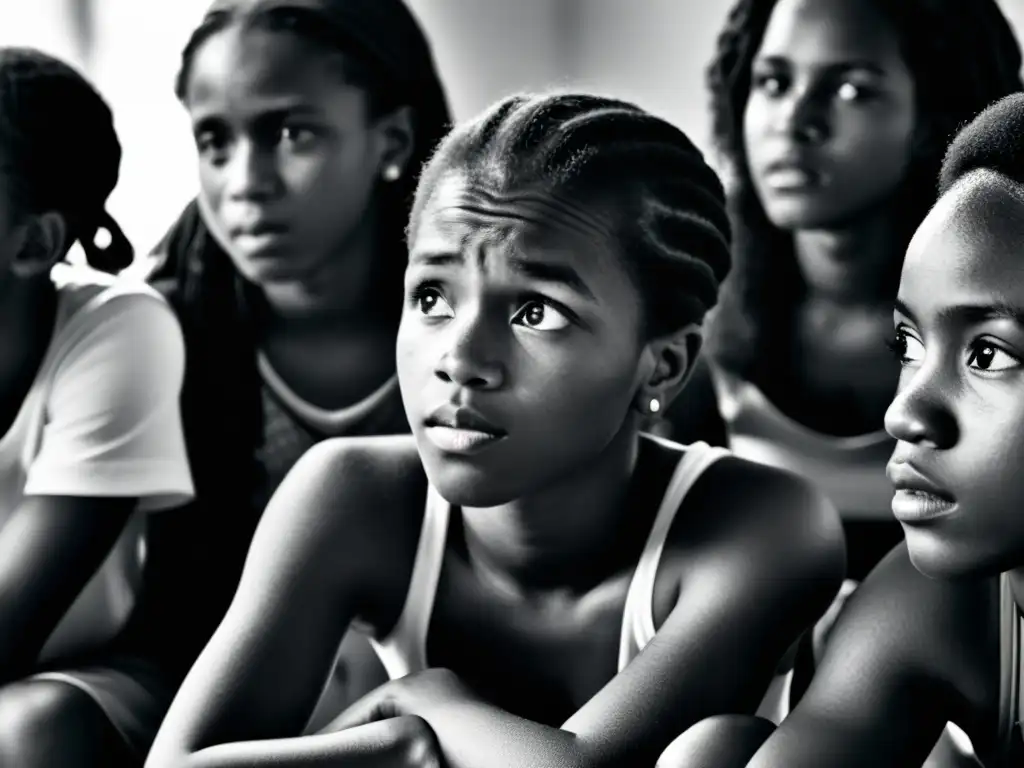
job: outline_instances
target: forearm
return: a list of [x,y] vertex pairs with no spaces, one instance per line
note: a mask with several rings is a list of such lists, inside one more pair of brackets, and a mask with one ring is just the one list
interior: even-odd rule
[[43,647],[58,624],[114,546],[129,517],[134,499],[84,499],[69,497],[33,497],[28,499],[10,516],[0,532],[0,684],[22,677],[33,668]]
[[518,717],[478,700],[466,698],[426,704],[417,708],[417,714],[425,720],[435,735],[446,764],[450,768],[564,768],[591,768],[605,763],[585,750],[576,735],[568,731],[543,725]]
[[420,718],[404,717],[369,724],[329,734],[231,743],[212,746],[187,754],[151,753],[144,768],[258,768],[262,766],[277,768],[311,768],[344,766],[348,768],[426,768],[435,764],[431,762],[436,747],[429,729]]

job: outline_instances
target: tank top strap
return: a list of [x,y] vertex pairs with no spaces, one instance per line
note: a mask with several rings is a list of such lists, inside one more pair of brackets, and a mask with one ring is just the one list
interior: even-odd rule
[[1020,720],[1024,694],[1022,688],[1021,649],[1022,617],[1014,597],[1008,574],[1004,573],[999,578],[1000,666],[999,691],[999,718],[998,745],[1007,754],[1012,754],[1014,749],[1020,749],[1020,744],[1014,745],[1013,741],[1021,741]]
[[[620,672],[653,638],[656,632],[653,614],[654,583],[660,559],[677,512],[686,495],[706,468],[722,457],[730,455],[728,450],[697,442],[685,449],[668,484],[659,509],[629,586],[624,607],[620,639],[618,668]],[[662,443],[659,438],[648,437]]]
[[380,640],[371,637],[370,642],[391,680],[427,669],[426,642],[445,552],[450,513],[450,506],[431,484],[428,488],[424,517],[406,598],[398,621],[388,636]]

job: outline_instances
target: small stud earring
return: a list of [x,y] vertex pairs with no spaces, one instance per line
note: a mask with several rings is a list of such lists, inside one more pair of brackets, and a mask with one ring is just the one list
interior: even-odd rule
[[659,398],[652,398],[649,404],[649,409],[652,414],[660,412],[661,406]]
[[384,181],[393,182],[399,179],[401,175],[401,168],[396,164],[389,164],[384,169],[382,174]]

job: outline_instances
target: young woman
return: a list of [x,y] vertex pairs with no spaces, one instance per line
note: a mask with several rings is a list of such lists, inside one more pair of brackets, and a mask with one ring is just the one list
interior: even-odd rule
[[[124,632],[110,652],[93,659],[92,672],[122,680],[116,695],[48,702],[20,720],[23,742],[49,744],[58,721],[71,757],[26,765],[87,766],[140,765],[181,680],[221,619],[235,590],[252,534],[270,495],[301,453],[327,436],[409,432],[394,371],[394,346],[401,305],[401,281],[406,261],[404,230],[419,167],[448,127],[448,112],[426,39],[401,0],[240,0],[215,3],[185,48],[176,90],[192,121],[198,152],[200,192],[162,242],[153,283],[170,298],[184,329],[187,365],[182,404],[188,450],[195,476],[197,499],[187,510],[150,520],[141,595]],[[387,678],[365,641],[351,644],[324,704],[325,719],[339,713],[348,688],[360,692]]]
[[[0,718],[0,762],[33,767],[42,753],[50,755],[49,765],[71,765],[64,732],[58,727],[27,742],[23,727],[38,708],[62,699],[82,703],[116,685],[115,679],[95,679],[66,667],[71,659],[110,640],[124,622],[138,589],[143,514],[188,502],[193,492],[178,407],[185,361],[181,331],[171,309],[157,293],[141,283],[114,279],[110,274],[132,262],[132,248],[104,206],[118,179],[121,150],[108,106],[79,73],[62,62],[35,50],[0,48]],[[88,265],[71,266],[64,258],[75,243],[83,248]]]
[[[754,711],[780,655],[831,597],[843,573],[841,528],[832,507],[798,478],[700,444],[687,447],[639,436],[639,420],[669,403],[682,385],[700,348],[700,323],[728,269],[728,224],[720,182],[690,141],[675,128],[631,105],[586,95],[512,96],[447,137],[423,174],[409,226],[410,257],[397,351],[399,381],[413,436],[334,440],[310,451],[282,484],[261,522],[233,605],[180,691],[147,761],[147,766],[323,765],[432,764],[436,758],[451,766],[651,764],[675,734],[708,712]],[[369,633],[392,679],[319,734],[299,737],[334,662],[339,639],[353,621]]]
[[758,752],[756,747],[772,729],[760,722],[738,718],[704,722],[683,737],[663,765],[801,768],[826,764],[846,768],[920,765],[946,720],[955,721],[967,734],[985,768],[1024,765],[1022,634],[1024,614],[1024,523],[1020,513],[1024,490],[1019,470],[1024,453],[1024,273],[1020,268],[1020,246],[1024,230],[1024,95],[1013,95],[992,106],[962,131],[950,148],[941,173],[941,197],[917,231],[907,253],[894,314],[897,354],[902,366],[898,392],[886,415],[886,428],[897,442],[887,468],[895,492],[890,507],[906,533],[906,542],[889,554],[859,589],[836,626],[828,652],[807,695]]
[[848,546],[848,578],[859,581],[902,538],[899,527],[891,518],[884,467],[893,445],[883,429],[883,415],[895,388],[898,369],[884,347],[903,254],[910,237],[935,199],[934,183],[943,152],[957,128],[998,98],[1020,89],[1021,51],[995,0],[964,3],[959,0],[740,0],[731,12],[708,75],[717,145],[729,184],[734,226],[736,269],[727,284],[709,336],[710,369],[694,380],[674,415],[680,438],[718,439],[742,457],[789,469],[814,480],[842,514]]

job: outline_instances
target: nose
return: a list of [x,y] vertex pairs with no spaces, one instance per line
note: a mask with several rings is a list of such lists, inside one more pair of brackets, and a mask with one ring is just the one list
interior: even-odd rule
[[927,364],[914,371],[904,370],[898,390],[885,415],[884,422],[886,431],[897,440],[914,444],[919,444],[938,449],[948,449],[957,443],[959,430],[956,418],[948,406],[947,399],[951,391],[950,382],[944,382],[939,373],[928,369]]
[[281,181],[278,171],[275,153],[267,148],[261,147],[259,143],[251,140],[238,140],[227,163],[226,174],[226,189],[232,199],[242,201],[258,201],[270,198],[279,193]]
[[777,117],[777,131],[799,144],[814,145],[824,142],[830,135],[829,117],[826,100],[819,96],[812,87],[794,87],[779,101]]
[[481,390],[493,390],[501,388],[505,383],[507,375],[505,366],[501,359],[505,341],[488,327],[490,322],[480,311],[470,312],[463,310],[459,321],[453,322],[450,327],[451,343],[444,351],[435,370],[435,375],[444,382],[451,383],[463,388]]

